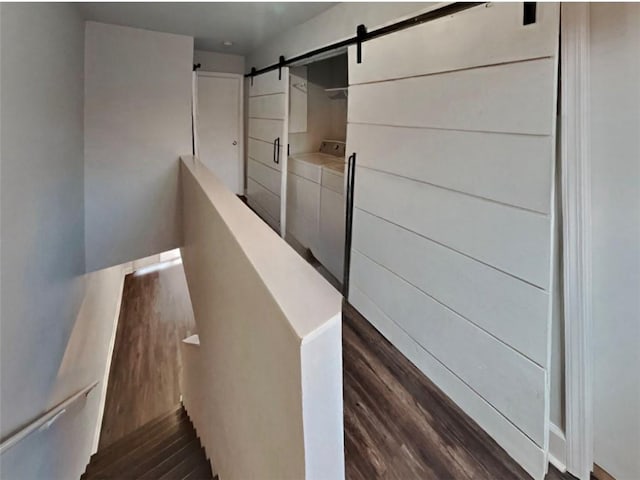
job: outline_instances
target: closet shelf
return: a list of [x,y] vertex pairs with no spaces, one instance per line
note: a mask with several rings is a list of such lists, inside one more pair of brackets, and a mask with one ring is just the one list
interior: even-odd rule
[[347,98],[348,92],[348,87],[338,87],[336,88],[331,88],[325,89],[325,91],[331,99],[334,99]]

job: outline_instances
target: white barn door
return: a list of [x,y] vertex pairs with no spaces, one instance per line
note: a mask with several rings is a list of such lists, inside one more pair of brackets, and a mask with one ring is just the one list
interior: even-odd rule
[[249,86],[247,175],[246,196],[249,204],[261,217],[284,237],[286,230],[286,190],[289,96],[289,68],[283,67],[280,71],[276,70],[255,76]]
[[353,232],[350,269],[349,300],[363,315],[516,459],[535,478],[542,479],[547,468],[548,443],[551,285],[559,4],[537,3],[534,18],[525,16],[523,3],[491,3],[363,43],[361,64],[356,63],[356,46],[349,48],[349,93],[347,154],[356,153]]

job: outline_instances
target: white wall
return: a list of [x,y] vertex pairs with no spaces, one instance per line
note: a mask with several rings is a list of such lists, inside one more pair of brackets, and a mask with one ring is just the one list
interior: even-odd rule
[[352,3],[341,3],[325,11],[302,24],[293,26],[271,41],[247,55],[245,67],[247,72],[253,67],[260,68],[277,62],[281,54],[287,58],[354,36],[358,25],[363,24],[370,30],[383,24],[391,22],[403,16],[410,16],[427,8],[437,2],[384,2],[374,3],[368,2]]
[[3,454],[1,472],[3,478],[11,479],[68,478],[79,478],[86,466],[92,453],[96,452],[99,429],[102,422],[108,375],[108,369],[111,359],[124,281],[124,265],[117,266],[91,273],[86,276],[86,293],[72,331],[52,388],[47,397],[50,406],[56,405],[78,391],[96,381],[100,382],[86,399],[81,399],[69,408],[47,431],[36,432]]
[[83,151],[83,58],[84,24],[75,7],[68,4],[3,4],[1,19],[1,60],[2,66],[1,121],[1,254],[2,276],[0,340],[1,350],[0,434],[2,438],[35,417],[52,404],[51,396],[60,364],[83,296],[84,282]]
[[34,433],[1,456],[1,476],[7,479],[76,479],[83,473],[91,455],[97,448],[98,433],[101,423],[107,384],[109,366],[114,342],[123,286],[125,265],[120,265],[86,275],[86,294],[76,319],[53,385],[46,398],[51,406],[58,404],[73,394],[96,381],[100,382],[86,399],[81,399],[73,405],[48,430]]
[[183,159],[182,174],[184,198],[184,244],[182,256],[201,346],[185,345],[182,349],[184,365],[182,392],[186,407],[220,478],[237,479],[259,478],[272,479],[344,479],[341,330],[341,295],[235,196],[200,162],[191,157]]
[[640,478],[640,346],[640,56],[637,49],[640,44],[640,4],[591,4],[591,123],[593,280],[594,374],[595,462],[619,480]]
[[331,99],[324,89],[342,86],[346,86],[348,82],[347,62],[346,55],[343,55],[312,63],[307,66],[307,131],[300,133],[289,133],[290,154],[318,151],[321,141],[327,139],[344,141],[346,137],[347,109],[347,102],[345,98],[337,99]]
[[78,478],[88,461],[98,423],[109,349],[114,330],[123,277],[121,267],[85,275],[83,188],[83,70],[84,24],[75,7],[69,4],[4,4],[0,7],[1,63],[1,142],[0,150],[1,232],[1,289],[0,358],[1,372],[0,395],[0,436],[3,440],[41,415],[47,410],[96,380],[102,383],[86,400],[76,403],[49,430],[33,434],[3,454],[0,460],[0,477],[8,479]]
[[85,59],[85,194],[86,260],[88,270],[95,270],[175,248],[180,245],[179,155],[191,152],[191,93],[193,50],[193,38],[184,36],[154,32],[87,21]]
[[331,101],[324,91],[324,87],[313,81],[313,77],[309,75],[307,82],[307,128],[306,132],[294,133],[289,133],[290,154],[318,151],[322,139],[329,138],[331,130]]
[[194,50],[194,55],[193,64],[201,63],[201,71],[217,72],[220,73],[228,73],[245,74],[245,57],[240,55],[228,54],[198,50]]

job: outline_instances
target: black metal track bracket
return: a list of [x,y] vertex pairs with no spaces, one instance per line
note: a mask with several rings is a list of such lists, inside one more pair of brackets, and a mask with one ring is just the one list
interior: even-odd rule
[[536,23],[536,13],[537,7],[536,2],[523,2],[523,25],[528,25]]
[[365,41],[367,33],[367,27],[363,24],[357,25],[356,33],[357,43],[356,41],[357,55],[357,62],[359,65],[362,61],[362,43]]
[[279,58],[278,77],[279,80],[283,79],[282,78],[282,67],[285,66],[285,57],[281,55]]
[[253,67],[251,69],[251,86],[253,86],[255,74],[256,74],[256,69],[257,68]]

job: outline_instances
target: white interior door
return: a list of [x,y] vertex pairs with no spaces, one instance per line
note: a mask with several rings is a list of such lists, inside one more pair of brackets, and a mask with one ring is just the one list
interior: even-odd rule
[[522,3],[492,3],[366,42],[362,47],[362,63],[356,63],[355,46],[349,49],[349,90],[347,154],[356,153],[353,232],[350,271],[349,300],[379,330],[476,421],[535,478],[542,479],[547,468],[548,445],[551,281],[559,4],[538,3],[533,22],[526,22]]
[[237,194],[243,194],[244,173],[242,149],[242,89],[243,81],[241,75],[205,72],[197,72],[197,149],[196,153],[202,162],[214,172],[230,190]]
[[255,76],[249,86],[247,183],[246,192],[247,201],[254,210],[260,216],[284,237],[286,229],[287,159],[288,146],[289,102],[289,69],[285,67],[280,70],[276,70]]

